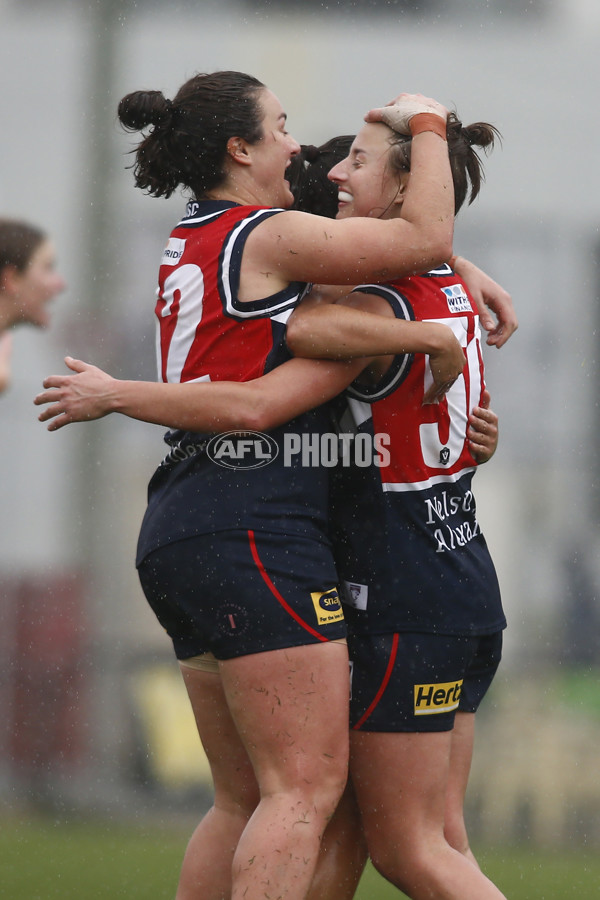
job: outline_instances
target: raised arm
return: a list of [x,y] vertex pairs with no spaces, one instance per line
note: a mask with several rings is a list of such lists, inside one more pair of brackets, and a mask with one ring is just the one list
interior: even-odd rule
[[[284,212],[270,218],[251,232],[246,245],[245,265],[254,269],[257,277],[268,271],[269,277],[286,283],[290,281],[308,281],[331,284],[353,284],[371,281],[382,281],[427,270],[449,258],[451,252],[454,216],[454,194],[445,135],[447,110],[435,101],[415,95],[400,95],[397,104],[371,111],[366,117],[371,121],[383,121],[397,130],[409,129],[412,134],[411,176],[400,218],[386,220],[366,217],[332,220],[297,211]],[[411,105],[408,113],[403,105],[409,98]]]

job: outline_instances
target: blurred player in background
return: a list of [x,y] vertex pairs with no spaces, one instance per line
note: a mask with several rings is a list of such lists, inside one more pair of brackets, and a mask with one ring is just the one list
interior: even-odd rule
[[0,220],[0,394],[10,384],[12,343],[11,329],[21,324],[28,324],[46,329],[50,321],[48,303],[66,288],[65,281],[56,269],[55,251],[51,239],[38,227],[19,220],[6,218]]

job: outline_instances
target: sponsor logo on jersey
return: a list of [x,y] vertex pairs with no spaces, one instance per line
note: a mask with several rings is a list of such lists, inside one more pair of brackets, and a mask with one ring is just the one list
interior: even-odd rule
[[186,240],[174,237],[170,237],[162,256],[161,265],[176,266],[179,262],[185,250]]
[[417,716],[443,713],[452,711],[458,708],[463,680],[446,683],[414,685],[414,714]]
[[247,432],[229,432],[217,435],[208,442],[206,449],[208,457],[217,464],[223,467],[234,469],[238,468],[249,469],[261,468],[271,463],[278,456],[279,448],[275,440],[268,435],[258,432],[249,431]]
[[473,312],[472,307],[468,296],[462,284],[456,284],[441,289],[446,297],[449,311],[452,313]]
[[344,616],[338,592],[336,588],[331,589],[323,592],[311,592],[311,598],[315,609],[318,625],[324,625],[329,624],[343,620]]

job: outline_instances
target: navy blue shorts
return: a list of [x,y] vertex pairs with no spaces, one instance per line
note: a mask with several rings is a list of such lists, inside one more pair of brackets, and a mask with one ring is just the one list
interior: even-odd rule
[[502,631],[492,635],[480,636],[459,636],[413,633],[378,634],[374,635],[349,634],[348,641],[351,664],[350,726],[355,730],[378,732],[431,732],[452,730],[456,712],[475,712],[493,680],[501,658],[502,648]]
[[319,541],[280,534],[238,530],[202,535],[169,544],[149,554],[139,565],[138,572],[145,596],[161,624],[171,638],[178,659],[186,659],[211,651],[217,659],[227,659],[253,653],[346,638],[346,628],[337,588],[337,575],[330,548]]

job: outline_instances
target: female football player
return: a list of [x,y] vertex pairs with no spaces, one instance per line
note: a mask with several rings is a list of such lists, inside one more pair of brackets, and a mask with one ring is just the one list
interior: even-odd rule
[[[248,441],[236,443],[237,467],[215,464],[203,435],[179,430],[169,434],[170,453],[153,477],[138,546],[137,565],[145,596],[173,642],[215,782],[215,803],[193,838],[184,861],[178,897],[222,897],[231,889],[232,900],[285,896],[289,900],[306,896],[317,859],[321,836],[346,783],[348,750],[348,672],[343,615],[336,589],[337,577],[327,533],[328,469],[303,467],[300,459],[286,457],[286,435],[317,435],[330,430],[327,407],[320,406],[270,433],[277,450],[270,465],[263,467],[261,448]],[[278,98],[256,79],[233,71],[191,77],[170,101],[159,91],[137,91],[121,99],[118,118],[127,129],[144,132],[135,154],[135,184],[152,195],[169,197],[180,186],[190,194],[186,214],[168,238],[159,272],[159,371],[163,382],[246,381],[270,371],[286,359],[285,323],[311,281],[349,284],[427,269],[449,257],[452,250],[453,202],[445,132],[446,109],[437,102],[410,95],[403,99],[404,126],[414,134],[414,178],[403,219],[335,222],[288,209],[293,201],[285,170],[300,147],[286,129],[286,115]]]
[[[215,804],[192,838],[182,871],[178,897],[225,895],[233,856],[233,897],[243,888],[252,897],[267,874],[274,886],[290,885],[288,896],[304,896],[313,869],[321,832],[339,794],[344,752],[337,703],[344,707],[343,645],[337,644],[336,609],[327,578],[335,578],[327,547],[323,473],[280,472],[269,465],[254,482],[248,469],[218,467],[207,458],[205,435],[171,435],[173,450],[155,477],[140,541],[140,577],[152,606],[172,637],[215,778]],[[300,258],[310,280],[356,283],[358,271],[369,269],[376,280],[382,280],[381,267],[369,268],[370,241],[386,240],[383,233],[370,235],[375,220],[349,223],[360,227],[339,233],[336,223],[264,206],[291,203],[280,144],[287,145],[286,165],[298,148],[285,133],[282,110],[271,93],[253,84],[246,99],[255,94],[264,121],[260,136],[237,137],[241,124],[224,108],[232,136],[226,139],[224,159],[214,167],[218,184],[211,189],[195,181],[198,154],[210,143],[207,136],[194,155],[188,149],[195,139],[192,124],[205,106],[214,117],[213,94],[197,101],[200,84],[188,84],[172,104],[158,94],[126,97],[120,117],[134,128],[156,125],[138,149],[136,181],[151,192],[169,194],[182,181],[197,197],[168,243],[160,273],[161,378],[186,383],[150,385],[142,398],[133,384],[123,405],[105,392],[87,418],[120,408],[144,419],[149,406],[169,406],[149,413],[150,419],[188,430],[228,428],[229,409],[214,410],[200,426],[192,392],[251,388],[247,385],[191,384],[194,378],[251,380],[266,369],[273,369],[261,380],[274,384],[280,370],[306,372],[312,406],[339,391],[352,376],[351,366],[321,364],[322,385],[306,360],[294,360],[279,368],[273,333],[297,301]],[[433,361],[446,353],[448,378],[440,377],[427,399],[439,399],[462,368],[445,325],[386,321],[376,316],[331,306],[332,323],[362,337],[361,353],[390,352],[433,349]],[[56,416],[54,428],[75,420],[77,401],[59,378],[45,383],[61,395],[41,418]],[[413,173],[406,202],[420,188],[428,161],[414,123]],[[322,431],[324,420],[296,419],[276,436]],[[398,245],[392,235],[385,263],[389,271],[399,271]],[[266,421],[264,408],[256,404],[250,427]],[[157,153],[165,170],[172,165],[171,179],[156,176]],[[378,331],[370,347],[365,342],[366,320]],[[417,324],[428,326],[420,347],[414,344]],[[278,406],[283,407],[301,381],[294,380]],[[72,363],[82,378],[94,373],[88,366]],[[431,144],[445,136],[445,125],[428,140]],[[246,820],[258,796],[261,800],[247,827]],[[328,684],[325,694],[306,686]],[[147,143],[158,132],[165,144]],[[177,156],[177,140],[187,148]],[[166,402],[167,388],[175,405]]]

